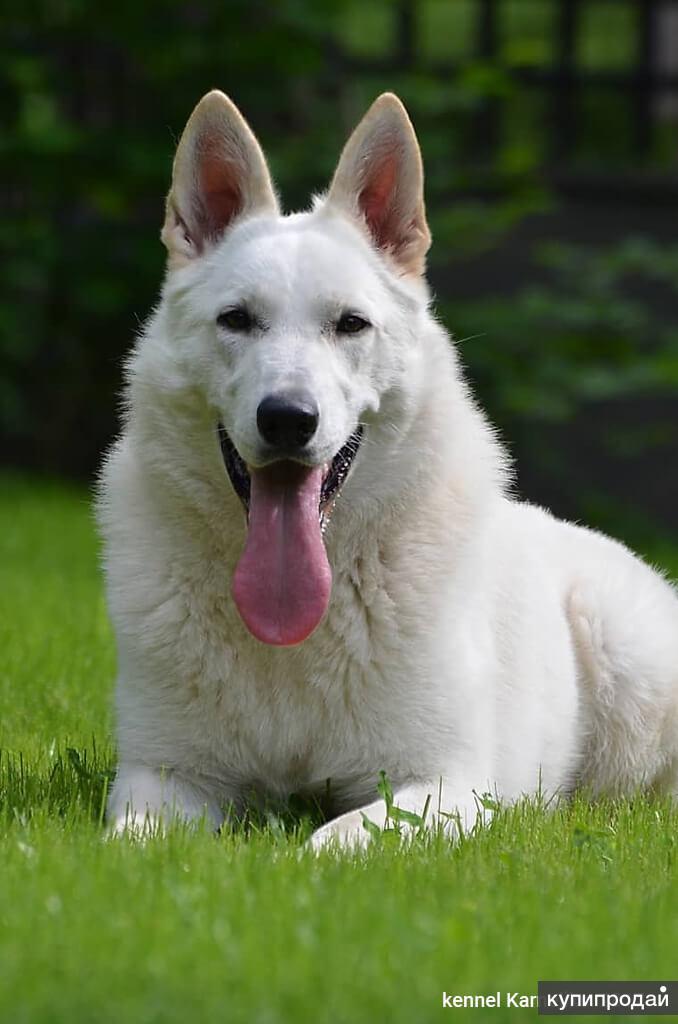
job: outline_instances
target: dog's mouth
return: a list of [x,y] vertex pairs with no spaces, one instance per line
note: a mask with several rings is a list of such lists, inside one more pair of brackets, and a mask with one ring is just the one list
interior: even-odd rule
[[[324,531],[329,521],[332,506],[348,475],[360,447],[363,435],[363,427],[359,426],[324,469],[321,486],[318,513],[321,530]],[[231,484],[242,503],[248,518],[250,508],[251,474],[223,425],[218,423],[218,436],[223,459]],[[283,476],[286,465],[299,466],[289,460],[284,460],[275,464],[281,468]],[[294,474],[295,470],[291,468],[289,473]]]
[[323,537],[335,501],[349,474],[362,441],[362,426],[352,434],[329,463],[322,466],[307,466],[290,459],[279,460],[261,468],[248,467],[220,422],[218,432],[223,459],[230,481],[246,512],[248,530],[245,548],[234,573],[232,592],[239,613],[250,632],[262,642],[284,646],[300,643],[312,633],[326,612],[329,602],[332,578]]

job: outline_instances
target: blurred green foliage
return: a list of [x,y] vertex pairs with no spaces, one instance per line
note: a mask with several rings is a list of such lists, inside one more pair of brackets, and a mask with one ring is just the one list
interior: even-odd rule
[[[532,284],[509,298],[487,298],[481,302],[455,303],[448,313],[462,332],[480,332],[491,340],[491,344],[473,344],[464,349],[469,367],[494,409],[503,420],[524,416],[541,420],[567,420],[575,417],[582,403],[614,399],[641,392],[676,394],[678,387],[678,322],[671,322],[661,310],[678,309],[678,246],[664,246],[642,238],[629,238],[612,247],[595,249],[557,243],[544,243],[538,253],[541,265],[550,272],[543,284]],[[653,302],[647,300],[651,285]]]
[[641,548],[660,532],[669,532],[674,525],[675,463],[678,434],[676,427],[678,384],[678,324],[671,314],[678,308],[678,247],[631,237],[612,246],[595,248],[544,242],[536,254],[545,277],[510,296],[442,305],[446,317],[455,323],[465,365],[525,472],[518,475],[527,493],[535,493],[560,512],[624,536]]
[[[419,0],[409,21],[403,0],[281,0],[277,4],[242,0],[91,5],[82,0],[34,0],[3,12],[0,105],[4,117],[0,153],[6,200],[0,227],[4,290],[0,302],[0,452],[7,462],[89,476],[115,429],[115,399],[123,357],[156,295],[165,262],[158,236],[174,145],[196,99],[214,85],[232,94],[260,136],[287,207],[300,207],[328,181],[345,135],[375,95],[385,88],[401,93],[416,123],[426,161],[428,205],[435,243],[431,262],[439,309],[458,337],[476,336],[461,348],[483,402],[531,468],[534,491],[547,493],[554,462],[533,441],[548,429],[562,456],[567,430],[589,406],[676,394],[678,342],[669,311],[674,306],[678,250],[667,244],[625,237],[621,222],[618,243],[584,250],[562,242],[543,245],[532,254],[533,275],[511,291],[468,300],[456,283],[467,265],[502,245],[526,216],[554,209],[554,197],[541,171],[552,157],[547,126],[554,98],[547,91],[520,85],[510,74],[512,67],[549,67],[555,58],[557,0],[503,0],[496,60],[476,57],[478,6],[476,0]],[[587,3],[578,39],[578,59],[585,67],[623,67],[635,51],[633,3]],[[628,159],[628,99],[607,93],[588,98],[570,162],[620,165]],[[625,450],[664,450],[666,425],[662,422],[619,431]],[[558,472],[571,475],[575,511],[585,508],[585,489],[561,458]],[[657,141],[657,159],[674,160],[664,133]],[[435,62],[453,62],[454,71],[435,70]]]

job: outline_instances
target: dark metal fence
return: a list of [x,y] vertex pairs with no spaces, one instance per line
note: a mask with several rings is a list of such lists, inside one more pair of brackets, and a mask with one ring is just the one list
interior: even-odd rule
[[[633,19],[634,52],[626,68],[585,67],[577,55],[587,0],[542,0],[543,5],[553,5],[552,62],[543,66],[502,63],[500,43],[506,0],[475,0],[472,49],[464,60],[477,60],[500,67],[509,81],[538,92],[545,102],[546,168],[559,186],[576,180],[580,186],[600,187],[606,175],[574,174],[566,159],[575,152],[582,126],[582,102],[588,97],[607,93],[625,105],[629,142],[625,172],[615,167],[612,175],[616,185],[675,190],[678,180],[678,163],[672,167],[672,158],[656,161],[656,129],[661,122],[674,122],[678,139],[678,0],[597,0],[600,7],[624,7]],[[419,23],[420,7],[416,0],[399,0],[393,6],[393,44],[391,53],[384,57],[342,57],[346,71],[365,75],[394,76],[413,72],[450,82],[463,68],[462,61],[428,60],[421,55],[419,45]],[[476,157],[493,156],[501,134],[504,106],[500,97],[488,97],[476,111]]]

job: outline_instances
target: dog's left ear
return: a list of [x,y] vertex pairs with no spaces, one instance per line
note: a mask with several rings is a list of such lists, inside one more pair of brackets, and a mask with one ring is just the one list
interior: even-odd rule
[[327,205],[340,208],[364,224],[377,248],[389,254],[403,273],[421,275],[425,268],[425,257],[431,238],[426,220],[423,190],[423,170],[420,150],[413,127],[404,106],[394,94],[384,93],[376,100],[351,135],[342,153],[328,194]]
[[238,217],[261,212],[278,213],[278,205],[266,161],[256,138],[233,102],[222,92],[214,90],[204,96],[194,109],[181,137],[174,160],[172,182],[166,205],[166,217],[160,238],[168,249],[170,266],[179,266],[204,252],[221,237],[229,225]]

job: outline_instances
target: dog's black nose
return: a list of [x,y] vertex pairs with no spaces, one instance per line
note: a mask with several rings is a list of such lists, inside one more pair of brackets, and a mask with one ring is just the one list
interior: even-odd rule
[[257,411],[257,425],[262,438],[271,446],[290,451],[304,447],[311,439],[317,430],[319,419],[319,410],[312,396],[304,392],[291,391],[286,393],[271,394],[262,400]]

